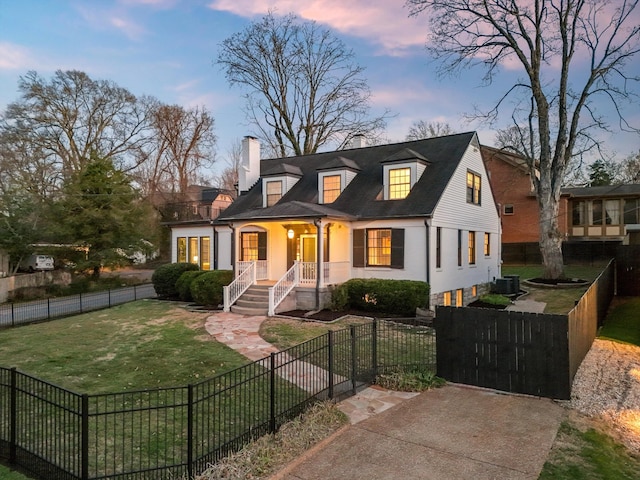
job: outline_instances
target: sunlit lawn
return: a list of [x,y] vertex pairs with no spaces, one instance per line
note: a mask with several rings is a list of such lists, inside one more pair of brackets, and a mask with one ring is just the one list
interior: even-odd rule
[[49,322],[30,325],[0,331],[0,366],[16,367],[21,371],[79,393],[98,393],[166,386],[186,385],[247,363],[247,359],[231,349],[213,340],[204,328],[205,313],[189,312],[171,303],[154,300],[143,300],[108,309]]

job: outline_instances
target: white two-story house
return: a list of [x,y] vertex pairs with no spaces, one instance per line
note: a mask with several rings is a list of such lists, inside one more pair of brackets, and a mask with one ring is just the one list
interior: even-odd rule
[[216,265],[233,265],[236,279],[226,293],[225,308],[229,308],[254,283],[266,284],[270,290],[268,310],[270,314],[292,308],[321,309],[329,304],[331,286],[353,278],[403,279],[425,281],[430,285],[430,305],[466,305],[488,289],[490,282],[500,276],[500,221],[480,152],[476,132],[472,132],[430,139],[366,147],[294,157],[260,160],[258,140],[248,137],[243,140],[243,162],[239,177],[239,196],[212,224],[219,245],[215,247]]

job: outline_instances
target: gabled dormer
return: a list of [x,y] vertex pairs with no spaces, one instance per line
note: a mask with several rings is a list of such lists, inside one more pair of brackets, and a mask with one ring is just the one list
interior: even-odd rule
[[422,155],[408,148],[406,148],[386,158],[382,161],[383,171],[383,190],[384,200],[394,200],[406,198],[413,187],[421,177],[430,162]]
[[355,177],[360,170],[358,166],[354,161],[344,157],[340,156],[331,159],[321,168],[317,170],[318,180],[318,203],[323,204],[328,204],[333,203],[347,186]]
[[299,181],[303,174],[299,167],[283,163],[275,167],[264,173],[262,177],[263,207],[269,207],[274,205]]

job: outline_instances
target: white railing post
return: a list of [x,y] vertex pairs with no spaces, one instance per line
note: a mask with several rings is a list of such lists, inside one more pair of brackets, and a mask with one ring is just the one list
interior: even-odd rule
[[223,306],[224,304],[223,311],[225,312],[229,312],[231,304],[230,303],[230,290],[228,284],[227,286],[223,286]]
[[275,315],[275,301],[274,297],[275,295],[273,286],[268,289],[269,297],[269,299],[268,316],[272,316]]

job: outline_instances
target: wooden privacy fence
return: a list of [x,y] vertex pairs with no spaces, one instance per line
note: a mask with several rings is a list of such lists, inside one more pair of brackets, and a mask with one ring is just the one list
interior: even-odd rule
[[570,399],[571,385],[580,364],[586,355],[606,314],[607,308],[614,294],[614,264],[612,260],[568,315],[557,315],[474,308],[437,307],[435,323],[436,341],[437,374],[448,381],[491,388],[504,391],[561,399]]

